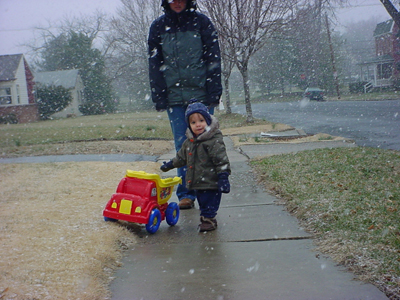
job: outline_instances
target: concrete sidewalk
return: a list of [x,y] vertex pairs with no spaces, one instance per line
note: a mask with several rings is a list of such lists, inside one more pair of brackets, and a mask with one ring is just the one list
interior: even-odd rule
[[[318,142],[299,145],[293,144],[247,145],[235,150],[230,138],[225,138],[232,169],[231,184],[231,193],[223,196],[220,209],[217,217],[219,226],[215,232],[200,233],[196,230],[199,223],[199,209],[182,210],[177,226],[170,227],[163,221],[156,235],[148,235],[143,227],[138,226],[134,233],[138,238],[138,243],[125,252],[122,268],[118,270],[111,285],[112,300],[143,299],[155,300],[162,299],[216,299],[220,300],[247,299],[277,299],[282,300],[297,299],[388,299],[375,286],[355,280],[353,274],[347,272],[329,259],[313,251],[312,236],[300,227],[296,218],[292,217],[282,206],[276,204],[277,199],[264,191],[259,185],[248,164],[248,158],[256,157],[261,155],[283,153],[323,147],[351,147],[356,145],[343,142]],[[159,161],[168,160],[175,156],[173,152],[159,158]],[[172,170],[166,176],[174,176],[176,171]],[[174,195],[173,201],[178,201]]]
[[135,154],[76,154],[74,155],[60,155],[38,156],[23,157],[9,158],[0,158],[0,163],[42,163],[65,162],[74,162],[95,161],[118,162],[148,161],[156,162],[158,157],[154,156]]

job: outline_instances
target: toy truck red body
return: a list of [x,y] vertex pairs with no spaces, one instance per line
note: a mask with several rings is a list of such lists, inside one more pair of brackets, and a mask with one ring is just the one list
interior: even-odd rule
[[140,171],[135,171],[127,170],[126,176],[120,182],[116,191],[106,205],[103,214],[105,221],[115,221],[120,220],[142,224],[146,224],[146,230],[150,233],[155,233],[158,229],[161,221],[165,219],[170,226],[175,225],[179,218],[179,206],[174,202],[168,203],[173,191],[175,185],[181,183],[181,178],[177,177],[171,178],[161,179],[158,174],[153,174]]

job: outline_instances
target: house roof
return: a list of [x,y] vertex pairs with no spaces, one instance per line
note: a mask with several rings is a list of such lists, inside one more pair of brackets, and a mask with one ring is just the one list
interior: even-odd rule
[[394,23],[393,19],[391,19],[384,22],[378,23],[374,31],[374,37],[385,34],[390,33],[392,32]]
[[77,79],[79,75],[79,70],[77,69],[73,69],[69,70],[55,71],[43,72],[39,72],[35,74],[35,81],[38,83],[45,85],[63,86],[63,87],[68,89],[70,88],[74,88],[76,84]]
[[20,62],[23,56],[23,54],[15,54],[13,55],[0,55],[0,81],[11,81],[16,79],[16,73]]
[[393,63],[394,61],[394,59],[392,55],[388,54],[385,55],[377,56],[373,58],[371,58],[360,63],[357,65],[379,64],[386,63]]

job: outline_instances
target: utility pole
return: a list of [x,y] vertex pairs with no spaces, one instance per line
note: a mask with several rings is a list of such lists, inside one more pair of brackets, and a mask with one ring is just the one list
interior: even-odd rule
[[390,0],[380,0],[391,17],[400,29],[400,14],[398,10],[395,7]]
[[332,66],[336,89],[338,100],[340,100],[341,99],[339,87],[338,76],[336,68],[334,53],[333,48],[330,31],[328,17],[326,13],[325,15],[326,25],[327,31],[328,41],[330,49],[331,59]]

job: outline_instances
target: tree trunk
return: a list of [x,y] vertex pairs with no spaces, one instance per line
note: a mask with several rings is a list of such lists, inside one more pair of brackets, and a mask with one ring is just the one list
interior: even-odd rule
[[336,68],[335,58],[333,48],[330,31],[328,18],[327,14],[325,14],[326,24],[327,33],[329,46],[330,48],[331,60],[334,78],[336,89],[338,99],[340,100],[340,91],[338,78]]
[[283,75],[284,74],[283,69],[283,61],[282,57],[279,57],[279,70],[280,74],[281,74],[279,79],[281,91],[281,96],[284,96],[285,94],[285,79]]
[[230,114],[232,113],[230,100],[229,83],[229,78],[228,76],[224,76],[224,80],[225,94],[226,114]]
[[249,80],[247,64],[246,65],[239,68],[240,71],[243,79],[243,84],[245,96],[245,101],[247,117],[246,123],[253,123],[254,121],[252,113],[251,102],[250,93]]
[[387,11],[396,24],[400,27],[400,14],[392,3],[391,1],[387,0],[380,0],[380,1],[384,6]]

